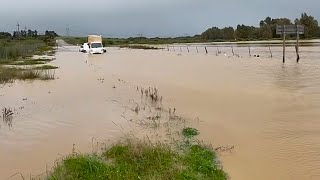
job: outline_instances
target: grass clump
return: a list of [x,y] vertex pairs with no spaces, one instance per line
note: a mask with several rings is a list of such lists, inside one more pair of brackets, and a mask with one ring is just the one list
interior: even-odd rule
[[53,169],[53,171],[48,179],[51,180],[58,180],[62,179],[66,180],[81,179],[95,180],[110,179],[118,180],[127,179],[159,179],[163,180],[174,179],[196,179],[208,179],[223,180],[227,179],[227,175],[219,167],[214,159],[216,159],[215,152],[201,145],[193,145],[181,151],[175,151],[168,145],[159,143],[155,144],[140,141],[138,142],[129,142],[125,144],[117,144],[100,154],[89,155],[75,154],[67,157]]
[[43,66],[38,66],[32,69],[37,70],[44,70],[55,69],[59,68],[57,66],[47,65],[41,65]]
[[209,179],[220,180],[227,179],[227,175],[226,174],[215,162],[216,158],[215,152],[204,146],[198,145],[192,145],[188,150],[183,160],[186,167],[181,174],[180,173],[179,179]]
[[188,127],[186,129],[185,127],[182,131],[183,136],[187,138],[193,138],[195,136],[199,135],[199,131],[197,129]]
[[95,155],[71,155],[64,160],[62,165],[57,166],[54,172],[48,179],[51,180],[57,180],[61,179],[68,180],[75,180],[73,179],[82,180],[94,180],[105,179],[107,178],[106,174],[107,170],[107,167],[100,157],[99,157]]
[[168,179],[174,179],[175,175],[178,170],[179,155],[175,152],[171,150],[169,146],[158,144],[151,145],[146,143],[139,142],[135,144],[120,145],[116,145],[104,153],[103,152],[103,157],[107,160],[111,161],[111,166],[113,171],[118,172],[120,174],[115,173],[116,176],[111,177],[117,179]]

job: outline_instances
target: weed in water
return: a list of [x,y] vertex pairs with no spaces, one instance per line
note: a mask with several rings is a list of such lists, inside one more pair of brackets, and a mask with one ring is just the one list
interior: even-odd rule
[[54,80],[55,78],[55,71],[53,70],[54,71],[50,70],[45,70],[42,72],[42,76],[39,78],[42,80]]
[[[12,83],[15,80],[23,80],[36,79],[47,80],[51,80],[55,79],[55,71],[53,71],[49,69],[42,70],[38,69],[29,69],[11,68],[1,68],[0,66],[0,84]],[[45,67],[48,68],[50,67]]]
[[197,129],[188,127],[189,128],[184,128],[182,131],[183,136],[187,138],[193,138],[195,136],[199,135],[199,131]]
[[227,176],[225,172],[217,165],[215,161],[216,157],[215,152],[203,146],[199,145],[194,145],[189,148],[183,160],[184,164],[187,168],[179,175],[179,179],[207,179],[222,180],[227,179]]
[[48,179],[51,180],[75,180],[73,179],[91,180],[108,179],[106,173],[108,168],[102,160],[102,159],[97,156],[93,155],[71,155],[67,157],[67,158],[63,160],[63,165],[58,165],[55,169],[55,170]]
[[2,117],[3,121],[7,126],[11,127],[12,125],[13,114],[13,110],[10,108],[3,108],[2,111]]
[[21,71],[18,75],[18,79],[24,80],[31,79],[35,79],[39,77],[40,77],[40,71],[34,70],[27,70],[25,71]]

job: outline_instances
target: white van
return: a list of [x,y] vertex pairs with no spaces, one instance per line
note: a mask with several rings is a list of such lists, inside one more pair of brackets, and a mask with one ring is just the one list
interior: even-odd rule
[[93,54],[102,54],[106,51],[104,47],[103,46],[102,42],[102,38],[101,36],[93,35],[89,35],[88,38],[88,43],[89,49],[88,53]]
[[88,43],[83,43],[85,44],[81,45],[79,51],[84,53],[88,53],[90,48],[89,47]]

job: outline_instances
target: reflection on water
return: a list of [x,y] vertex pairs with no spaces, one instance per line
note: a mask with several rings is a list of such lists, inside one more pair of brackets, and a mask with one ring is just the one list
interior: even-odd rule
[[302,84],[302,80],[301,75],[302,77],[301,68],[300,70],[301,66],[298,64],[294,64],[291,66],[286,65],[288,64],[283,64],[279,70],[280,71],[276,73],[275,84],[280,89],[286,89],[292,91],[298,91],[298,90],[303,88]]
[[157,86],[165,98],[164,103],[169,107],[175,107],[179,113],[195,121],[189,122],[200,130],[202,139],[217,146],[235,146],[234,153],[220,154],[225,169],[233,179],[320,179],[320,65],[318,47],[302,47],[300,64],[295,63],[294,48],[288,48],[286,64],[282,64],[281,47],[272,47],[273,58],[270,58],[269,49],[265,47],[253,47],[251,54],[259,54],[260,58],[248,57],[248,47],[238,47],[233,50],[243,58],[230,57],[232,48],[220,45],[219,50],[227,54],[216,55],[216,47],[208,47],[209,54],[204,56],[204,49],[199,48],[197,53],[195,47],[189,46],[189,53],[182,48],[182,52],[166,51],[150,51],[109,48],[107,54],[94,56],[78,53],[76,47],[60,47],[55,63],[61,68],[56,71],[57,79],[49,82],[37,81],[32,83],[26,82],[16,82],[10,87],[0,88],[0,107],[23,108],[18,110],[14,118],[12,130],[0,128],[0,179],[5,178],[17,172],[37,174],[43,172],[47,164],[64,154],[71,152],[73,143],[81,152],[90,152],[92,137],[104,142],[118,139],[122,134],[121,130],[114,126],[113,120],[125,129],[131,129],[121,116],[124,108],[113,102],[126,103],[135,96],[134,86]]

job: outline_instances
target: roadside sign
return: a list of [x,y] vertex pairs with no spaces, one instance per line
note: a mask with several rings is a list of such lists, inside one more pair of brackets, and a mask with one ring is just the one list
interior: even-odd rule
[[304,26],[300,25],[277,25],[276,28],[276,34],[281,35],[284,33],[287,34],[304,34]]
[[300,34],[304,34],[304,26],[302,25],[277,25],[276,28],[276,34],[284,36],[283,37],[283,63],[285,63],[285,49],[286,35],[289,34],[295,34],[297,37],[297,45],[295,46],[296,50],[297,58],[297,63],[298,63],[300,59],[299,50],[299,36]]

